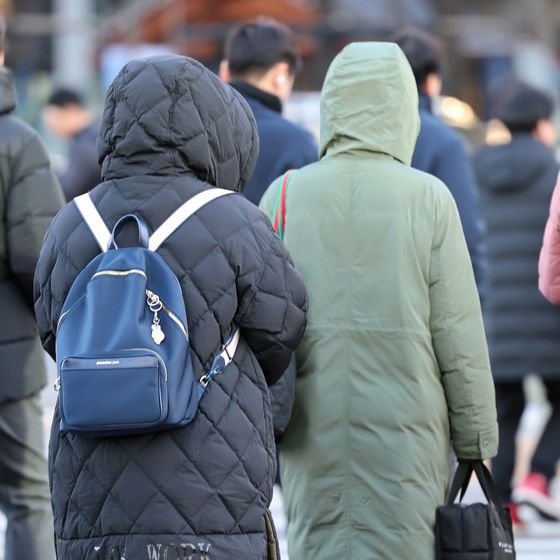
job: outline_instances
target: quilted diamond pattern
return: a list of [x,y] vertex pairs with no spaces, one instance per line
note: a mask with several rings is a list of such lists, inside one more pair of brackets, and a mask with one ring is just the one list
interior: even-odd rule
[[[307,302],[302,280],[293,267],[283,243],[274,235],[265,215],[238,194],[213,201],[180,227],[159,250],[179,279],[185,297],[196,373],[202,375],[234,323],[241,328],[242,341],[231,366],[210,385],[194,421],[182,429],[124,438],[88,439],[59,432],[56,410],[48,453],[59,558],[90,558],[92,546],[120,546],[125,535],[127,558],[146,557],[146,543],[211,542],[215,550],[238,551],[248,537],[254,559],[266,557],[264,513],[270,500],[275,472],[273,432],[267,385],[279,378],[304,331]],[[179,57],[162,57],[132,64],[120,73],[109,93],[99,145],[107,180],[92,191],[92,199],[110,228],[126,212],[138,213],[153,231],[182,203],[213,184],[240,189],[252,168],[254,124],[242,100],[198,64]],[[56,218],[46,236],[35,279],[36,309],[40,331],[46,349],[53,355],[56,326],[65,297],[80,270],[97,254],[96,244],[73,204],[69,204]],[[125,229],[118,243],[125,245],[133,240],[132,232]],[[225,553],[211,558],[232,558],[236,556]]]

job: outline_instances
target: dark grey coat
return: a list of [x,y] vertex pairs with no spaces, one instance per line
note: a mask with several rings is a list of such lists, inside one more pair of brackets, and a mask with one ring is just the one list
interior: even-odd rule
[[[165,559],[203,558],[202,550],[213,560],[268,558],[271,530],[266,531],[266,512],[271,498],[275,467],[272,421],[267,385],[277,381],[304,332],[307,303],[303,281],[292,265],[285,246],[272,231],[268,218],[242,196],[235,194],[210,203],[179,228],[159,250],[180,281],[187,308],[196,373],[200,375],[210,366],[212,358],[234,323],[241,328],[242,340],[232,365],[209,386],[194,422],[181,429],[140,436],[93,440],[59,433],[57,411],[52,429],[49,461],[58,556],[65,560],[112,558],[141,559],[157,552]],[[213,185],[239,191],[253,170],[258,144],[253,116],[242,98],[196,61],[178,56],[160,56],[129,63],[116,78],[107,97],[98,146],[105,181],[91,192],[92,198],[110,228],[124,213],[137,212],[153,231],[184,201]],[[71,203],[57,217],[46,238],[36,276],[36,310],[45,347],[53,355],[56,328],[61,306],[75,277],[97,253],[96,244]]]
[[560,378],[560,308],[549,303],[538,290],[538,260],[551,198],[559,168],[552,151],[529,135],[514,135],[512,142],[503,146],[483,148],[474,158],[474,165],[481,191],[482,205],[487,224],[488,272],[488,288],[484,308],[485,322],[494,377],[499,381],[519,380],[528,373],[538,373],[546,377]]
[[46,381],[44,357],[38,335],[33,312],[33,275],[44,236],[52,220],[64,203],[60,187],[51,169],[46,150],[36,132],[24,122],[10,114],[16,107],[16,95],[13,77],[8,69],[0,66],[0,214],[3,218],[0,230],[0,300],[2,307],[0,326],[0,402],[27,397],[37,392],[44,386]]

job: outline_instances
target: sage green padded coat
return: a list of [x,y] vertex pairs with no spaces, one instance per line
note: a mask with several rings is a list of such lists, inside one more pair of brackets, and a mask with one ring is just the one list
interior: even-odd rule
[[[305,281],[310,300],[307,331],[297,351],[298,377],[293,417],[281,445],[281,471],[289,518],[289,560],[433,560],[434,554],[433,530],[436,507],[444,501],[449,476],[450,440],[460,458],[486,458],[497,454],[498,439],[494,391],[476,284],[454,200],[445,185],[434,177],[409,167],[419,127],[417,91],[412,72],[401,50],[393,43],[352,43],[332,62],[323,87],[321,99],[321,160],[292,174],[287,195],[285,241]],[[270,216],[282,180],[273,182],[260,206]]]

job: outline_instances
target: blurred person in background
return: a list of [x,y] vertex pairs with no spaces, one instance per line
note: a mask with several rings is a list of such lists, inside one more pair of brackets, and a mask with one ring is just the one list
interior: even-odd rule
[[403,50],[412,68],[418,89],[421,127],[412,160],[412,167],[431,174],[442,180],[452,193],[458,208],[472,263],[480,297],[484,301],[486,264],[485,225],[481,212],[478,188],[471,162],[466,150],[464,141],[458,133],[433,113],[432,102],[441,95],[442,81],[443,50],[440,43],[434,36],[415,28],[407,28],[394,35],[393,39]]
[[[419,128],[417,88],[409,65],[399,46],[389,43],[354,43],[346,47],[331,64],[321,92],[320,161],[292,173],[287,194],[284,239],[305,282],[310,300],[307,330],[297,351],[298,375],[293,416],[282,441],[280,466],[288,514],[289,555],[291,560],[363,559],[372,560],[413,560],[433,558],[435,507],[444,503],[450,471],[450,439],[460,460],[488,458],[496,454],[498,441],[494,392],[476,284],[456,205],[448,189],[437,178],[409,167]],[[260,207],[270,217],[283,179],[279,179],[267,190]]]
[[302,64],[301,55],[293,33],[288,27],[272,19],[262,18],[236,26],[230,31],[225,42],[224,57],[220,67],[220,77],[243,95],[253,111],[259,132],[260,150],[254,173],[242,193],[257,206],[266,189],[272,181],[289,169],[296,169],[317,160],[318,150],[314,139],[310,132],[282,116],[282,103],[288,99],[292,91],[296,75]]
[[[545,515],[560,519],[560,501],[549,494],[549,482],[554,475],[556,462],[560,456],[560,310],[551,304],[539,293],[537,272],[543,233],[547,219],[551,197],[559,169],[553,150],[556,144],[556,129],[552,119],[554,104],[549,96],[525,84],[514,82],[506,85],[498,101],[497,116],[511,132],[511,141],[504,145],[483,147],[474,157],[473,161],[481,190],[482,204],[488,228],[488,290],[485,302],[485,317],[497,398],[498,418],[501,432],[499,454],[493,462],[493,470],[499,495],[503,501],[529,504]],[[531,473],[510,492],[515,460],[515,437],[525,405],[523,379],[530,373],[538,374],[544,381],[553,412],[532,458]]]
[[4,560],[48,560],[54,558],[53,525],[47,475],[47,464],[43,449],[43,423],[39,392],[47,384],[44,356],[37,332],[33,310],[33,276],[43,238],[53,218],[64,203],[62,191],[51,169],[45,148],[34,129],[10,114],[16,107],[16,92],[13,76],[4,65],[5,21],[0,19],[0,206],[3,218],[0,236],[0,293],[2,305],[2,320],[0,325],[0,509],[7,517]]
[[[274,179],[290,169],[296,169],[316,161],[318,156],[318,149],[312,134],[301,126],[282,117],[282,105],[291,95],[296,75],[302,66],[302,58],[293,32],[286,26],[270,18],[261,18],[235,26],[229,33],[224,44],[224,56],[220,68],[220,76],[243,96],[253,111],[259,132],[260,149],[254,173],[242,192],[251,202],[258,205],[266,189]],[[291,415],[295,385],[295,363],[292,359],[286,374],[271,388],[275,433],[279,441]],[[275,394],[283,396],[277,399]],[[280,479],[278,470],[277,483]]]
[[48,100],[43,112],[44,121],[47,129],[60,138],[69,142],[68,163],[66,170],[60,175],[60,181],[67,201],[87,192],[101,182],[101,170],[97,160],[97,151],[96,146],[99,124],[85,107],[83,100],[80,94],[70,89],[62,88],[54,91]]

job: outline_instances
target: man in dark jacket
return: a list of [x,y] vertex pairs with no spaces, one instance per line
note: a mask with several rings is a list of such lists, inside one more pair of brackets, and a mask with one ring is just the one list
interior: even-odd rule
[[[49,455],[58,560],[74,560],[104,557],[146,558],[158,553],[171,559],[204,556],[217,560],[275,558],[273,528],[267,509],[271,499],[275,470],[273,428],[267,387],[282,375],[292,352],[303,335],[307,302],[304,285],[280,239],[274,234],[266,217],[242,196],[235,194],[212,201],[172,234],[158,251],[179,279],[185,301],[195,374],[200,378],[210,367],[214,355],[236,324],[242,336],[232,364],[208,386],[194,421],[180,429],[130,437],[90,439],[59,431],[59,412],[55,411]],[[251,110],[241,96],[198,62],[184,57],[168,55],[134,61],[126,65],[114,81],[107,96],[98,145],[104,181],[90,193],[93,202],[110,229],[123,214],[138,213],[152,232],[183,203],[213,186],[240,192],[254,168],[258,149],[258,136]],[[57,324],[64,299],[79,272],[98,254],[97,244],[72,202],[58,215],[46,237],[36,273],[36,312],[45,349],[54,356]],[[118,245],[127,245],[126,228]]]
[[51,170],[46,150],[35,131],[19,119],[10,115],[16,104],[16,93],[12,73],[3,66],[4,52],[4,22],[0,21],[0,199],[0,211],[3,218],[0,236],[0,291],[2,306],[2,320],[0,325],[0,507],[8,521],[5,545],[5,560],[43,560],[53,558],[52,521],[47,478],[47,467],[43,452],[43,426],[39,395],[46,382],[44,355],[37,333],[33,311],[33,275],[44,235],[53,217],[63,204],[62,192]]
[[510,501],[511,483],[514,464],[515,436],[525,404],[522,383],[524,377],[531,373],[538,373],[544,380],[553,412],[533,457],[531,475],[513,490],[513,501],[529,503],[545,514],[560,519],[560,504],[548,494],[548,483],[554,475],[556,463],[560,455],[560,310],[545,299],[538,290],[538,260],[551,197],[559,168],[552,149],[556,142],[556,131],[552,121],[553,103],[544,93],[522,84],[514,84],[504,88],[507,93],[501,98],[497,116],[508,128],[512,135],[511,141],[505,145],[484,148],[474,156],[474,164],[481,190],[483,207],[488,227],[488,289],[485,308],[485,319],[496,389],[500,442],[499,454],[493,463],[493,471],[500,496],[504,502]]
[[70,89],[62,88],[53,92],[46,104],[43,115],[47,128],[56,135],[65,140],[69,141],[68,166],[60,176],[60,181],[67,201],[87,192],[101,182],[101,171],[97,159],[97,153],[96,144],[99,125],[85,107],[82,97],[76,92]]
[[260,151],[253,175],[242,192],[252,202],[258,205],[265,191],[274,179],[290,169],[297,169],[317,160],[318,152],[316,142],[307,130],[282,116],[282,102],[287,100],[291,93],[297,71],[301,65],[301,56],[293,34],[289,28],[273,20],[261,19],[242,24],[232,30],[226,40],[223,60],[220,69],[220,76],[242,94],[253,111],[259,132]]
[[470,160],[463,141],[459,134],[432,112],[432,101],[440,95],[442,83],[441,79],[442,57],[440,44],[435,38],[420,30],[409,28],[398,33],[394,39],[404,52],[412,68],[418,86],[421,127],[412,160],[412,167],[429,173],[442,180],[452,193],[458,208],[474,271],[480,297],[484,300],[486,259],[485,252],[485,225],[481,214],[478,189]]

